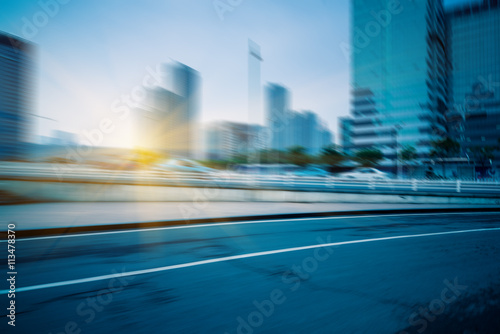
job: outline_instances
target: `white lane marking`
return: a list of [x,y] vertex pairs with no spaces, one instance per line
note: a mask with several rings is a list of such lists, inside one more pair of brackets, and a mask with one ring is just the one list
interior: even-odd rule
[[[481,214],[488,215],[494,214],[496,212],[450,212],[446,213],[433,213],[393,214],[362,215],[354,216],[340,216],[322,217],[300,218],[294,218],[270,220],[261,220],[237,222],[217,223],[193,224],[187,225],[171,226],[155,228],[143,228],[114,231],[101,232],[81,233],[62,235],[58,235],[42,237],[22,238],[16,239],[16,242],[25,241],[46,240],[47,239],[66,238],[81,237],[103,235],[128,233],[157,231],[161,230],[180,229],[221,226],[252,224],[295,221],[305,221],[324,220],[366,218],[410,216],[423,216],[446,215],[460,214],[461,215],[470,214],[477,215]],[[0,240],[0,243],[4,243],[8,240]],[[232,217],[228,217],[229,220]]]
[[[184,268],[214,263],[223,262],[240,259],[292,252],[318,248],[364,243],[398,239],[423,237],[454,234],[480,232],[491,231],[500,231],[500,227],[496,228],[488,228],[431,233],[412,235],[406,235],[389,237],[366,239],[328,243],[282,249],[244,254],[224,257],[206,260],[187,263],[146,269],[114,274],[105,275],[73,280],[43,284],[25,287],[17,288],[15,292],[21,292],[44,289],[64,286],[92,282],[116,278],[140,275]],[[1,290],[0,294],[7,294],[9,290]]]

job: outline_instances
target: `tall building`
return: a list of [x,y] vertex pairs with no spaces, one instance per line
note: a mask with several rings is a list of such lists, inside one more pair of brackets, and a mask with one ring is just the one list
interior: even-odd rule
[[198,124],[200,92],[200,77],[197,71],[183,64],[177,63],[165,65],[168,81],[161,87],[157,87],[146,90],[147,95],[137,112],[138,144],[145,149],[160,151],[175,156],[191,158],[196,157],[199,149]]
[[52,137],[51,135],[50,140],[48,143],[49,145],[64,146],[76,146],[78,142],[78,138],[76,134],[71,132],[59,130],[53,130],[52,133]]
[[323,121],[319,118],[317,114],[311,111],[304,111],[300,112],[296,111],[287,111],[287,124],[284,130],[285,136],[285,148],[287,149],[296,146],[300,146],[306,149],[308,154],[314,155],[318,155],[323,148],[332,144],[332,135],[331,133]]
[[[475,153],[477,147],[500,147],[500,2],[496,0],[484,0],[465,4],[447,9],[448,48],[451,61],[450,82],[450,110],[448,116],[450,123],[450,130],[454,138],[458,139],[462,148],[462,154],[468,156],[479,164],[485,163],[489,165],[489,161],[482,161]],[[496,151],[493,161],[499,170],[500,166],[500,151]]]
[[323,121],[319,118],[317,114],[311,111],[298,112],[290,109],[290,93],[285,87],[275,84],[269,84],[266,91],[268,123],[270,135],[270,148],[277,150],[284,151],[294,146],[301,146],[305,148],[308,154],[316,155],[320,152],[322,148],[332,144],[332,135]]
[[350,149],[352,146],[351,132],[352,123],[353,119],[349,117],[340,117],[338,120],[338,126],[340,145],[344,150],[347,153],[351,153]]
[[402,0],[398,2],[382,0],[351,0],[352,28],[352,95],[351,120],[342,122],[345,127],[349,126],[349,134],[340,136],[349,140],[349,146],[345,148],[352,151],[364,148],[379,148],[387,159],[395,160],[396,150],[403,145],[413,145],[421,157],[425,157],[430,152],[430,142],[443,136],[446,132],[445,114],[447,105],[446,74],[447,63],[445,44],[445,18],[442,0]]
[[249,38],[248,43],[248,122],[253,123],[261,124],[263,120],[262,121],[261,90],[262,92],[261,82],[260,67],[263,60],[261,56],[260,46],[251,40]]
[[34,64],[33,57],[34,47],[27,42],[16,37],[0,32],[0,147],[0,159],[20,159],[25,157],[26,153],[26,147],[24,143],[28,140],[29,118],[33,113],[34,85],[33,87],[34,75]]
[[230,122],[222,121],[224,122],[215,122],[208,125],[205,131],[205,144],[206,142],[205,154],[206,158],[212,160],[228,160],[238,155],[250,155],[263,150],[266,146],[266,136],[267,132],[263,126],[255,124],[251,124]]
[[266,88],[266,94],[267,124],[270,134],[270,149],[285,150],[287,146],[285,129],[287,128],[289,122],[288,113],[290,106],[290,95],[288,89],[283,86],[276,84],[269,84]]

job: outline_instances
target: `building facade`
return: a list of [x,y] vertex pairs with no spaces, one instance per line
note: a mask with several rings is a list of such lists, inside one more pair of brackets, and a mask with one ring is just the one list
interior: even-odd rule
[[397,157],[397,149],[405,145],[415,146],[420,157],[429,155],[431,141],[444,136],[446,132],[445,116],[448,97],[446,79],[447,62],[445,44],[445,17],[442,0],[403,0],[399,1],[381,0],[353,0],[351,4],[352,26],[352,49],[351,64],[352,68],[351,119],[342,121],[343,129],[350,132],[341,135],[342,140],[349,139],[344,143],[346,151],[353,151],[365,148],[376,148],[381,150],[386,158],[393,160]]
[[269,148],[283,151],[287,148],[286,129],[289,125],[289,121],[288,113],[290,109],[290,93],[286,87],[276,84],[269,84],[266,88],[266,112],[267,124],[270,134],[270,141]]
[[223,122],[215,122],[208,125],[205,131],[205,158],[209,160],[229,160],[239,155],[247,156],[250,162],[257,159],[256,155],[262,150],[265,149],[267,140],[266,137],[267,133],[266,128],[260,125],[222,121]]
[[34,64],[33,57],[34,47],[27,42],[16,37],[6,34],[0,32],[0,148],[0,159],[22,159],[27,155],[25,143],[28,141],[30,117],[33,115],[34,93]]
[[462,150],[462,156],[466,156],[479,165],[495,166],[497,171],[500,167],[500,150],[493,151],[493,161],[481,155],[479,148],[492,147],[500,147],[500,2],[496,0],[475,1],[447,10],[448,49],[451,61],[450,76],[450,104],[448,117],[451,135],[460,142]]
[[290,93],[285,87],[275,84],[269,84],[267,88],[266,100],[267,104],[267,115],[270,140],[269,148],[274,150],[285,151],[290,148],[296,146],[301,146],[305,148],[308,154],[315,155],[319,154],[322,148],[332,144],[332,134],[324,122],[319,118],[317,114],[311,111],[305,111],[299,112],[290,109]]
[[183,64],[177,63],[165,65],[166,76],[169,80],[160,87],[151,88],[146,90],[146,97],[136,113],[137,141],[141,148],[166,153],[172,156],[187,158],[194,158],[198,156],[199,146],[198,125],[200,96],[200,77],[197,71]]

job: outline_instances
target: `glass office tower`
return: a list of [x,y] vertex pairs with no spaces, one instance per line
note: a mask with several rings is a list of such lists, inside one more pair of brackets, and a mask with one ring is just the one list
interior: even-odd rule
[[266,104],[267,113],[266,111],[267,124],[270,131],[270,149],[283,150],[287,149],[286,129],[289,125],[289,119],[288,115],[290,108],[290,95],[288,89],[278,84],[269,84],[266,88]]
[[33,112],[34,85],[33,84],[34,75],[33,46],[27,42],[11,35],[0,32],[0,159],[20,159],[25,158],[26,152],[25,142],[28,141],[28,128],[29,118]]
[[[489,158],[482,157],[475,153],[477,147],[498,147],[500,135],[500,6],[498,0],[485,0],[474,2],[451,8],[447,12],[448,36],[449,52],[451,61],[450,110],[448,117],[451,122],[450,129],[454,137],[458,139],[462,147],[462,154],[466,155],[480,165],[491,166]],[[500,151],[496,151],[492,160],[493,165],[497,165],[496,169],[500,168]]]
[[201,91],[200,76],[197,71],[188,66],[177,62],[165,64],[163,70],[168,80],[160,87],[151,88],[146,90],[146,97],[140,107],[136,109],[136,120],[137,140],[141,148],[168,153],[172,156],[187,158],[197,158],[199,149],[198,126],[200,95]]
[[446,78],[447,63],[445,41],[445,18],[442,0],[351,0],[352,28],[351,44],[352,48],[352,98],[351,119],[349,123],[349,134],[343,134],[350,139],[347,151],[353,151],[364,148],[379,148],[388,159],[395,159],[397,149],[405,145],[414,146],[421,157],[427,156],[430,150],[430,142],[445,135],[446,129],[445,115],[448,97]]

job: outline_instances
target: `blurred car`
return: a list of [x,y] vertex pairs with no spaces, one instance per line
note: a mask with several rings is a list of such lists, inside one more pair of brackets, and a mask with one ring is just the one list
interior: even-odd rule
[[391,179],[391,177],[389,173],[383,172],[375,168],[359,168],[349,172],[339,174],[340,177],[345,178],[361,180],[387,180]]
[[329,176],[329,174],[326,170],[316,167],[307,167],[300,169],[292,173],[292,175],[306,177],[325,177]]
[[210,174],[214,173],[215,171],[214,169],[204,166],[194,161],[186,159],[171,159],[166,162],[158,164],[155,168],[157,170],[171,172],[191,173]]

